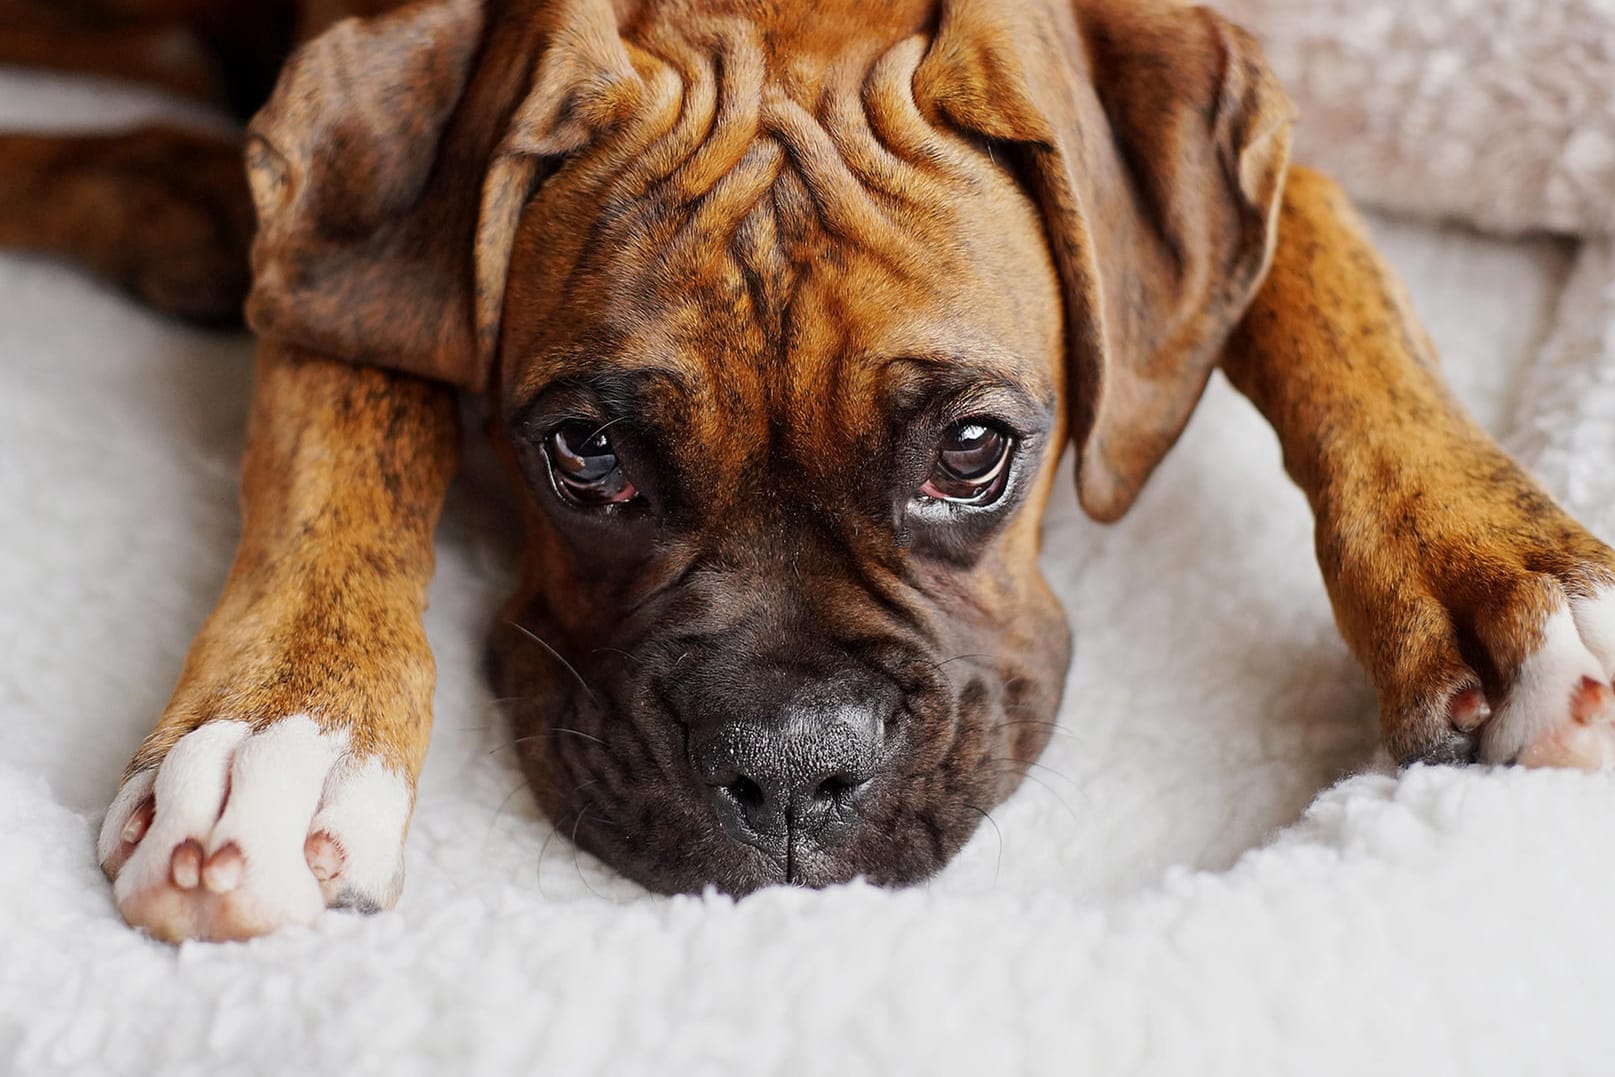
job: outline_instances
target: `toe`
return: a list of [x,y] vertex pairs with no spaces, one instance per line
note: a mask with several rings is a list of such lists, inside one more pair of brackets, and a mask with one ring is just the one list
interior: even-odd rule
[[174,849],[170,861],[170,880],[176,888],[187,891],[196,889],[200,882],[203,862],[203,856],[200,844],[193,838],[182,843]]
[[1551,747],[1578,723],[1572,719],[1572,708],[1578,707],[1593,717],[1609,704],[1608,689],[1602,666],[1584,643],[1569,608],[1562,607],[1547,618],[1539,642],[1519,666],[1503,702],[1492,719],[1482,729],[1482,762],[1501,763],[1559,757],[1561,749]]
[[1454,694],[1448,705],[1448,720],[1454,728],[1465,734],[1472,733],[1485,723],[1491,716],[1492,712],[1483,692],[1479,687],[1470,687]]
[[[316,869],[313,855],[308,859],[329,904],[371,912],[394,905],[403,882],[402,840],[412,810],[412,793],[406,781],[377,758],[348,764],[327,791],[325,801],[310,827],[312,843],[318,838],[321,867]],[[335,861],[329,858],[333,851],[338,855]]]
[[1589,724],[1602,720],[1606,720],[1611,707],[1615,702],[1615,693],[1608,684],[1590,677],[1583,677],[1571,693],[1570,712],[1573,721],[1583,724]]
[[120,912],[129,923],[165,941],[247,939],[293,925],[311,924],[331,905],[371,911],[392,905],[402,880],[402,842],[413,800],[409,782],[376,758],[350,755],[346,732],[325,729],[306,716],[288,716],[253,732],[245,723],[211,722],[181,737],[156,769],[131,778],[109,811],[100,841]]
[[1518,761],[1523,765],[1563,767],[1597,771],[1615,763],[1615,693],[1607,683],[1585,677],[1571,692],[1567,718],[1550,727],[1521,750]]
[[109,879],[115,879],[149,829],[154,815],[154,799],[152,793],[156,777],[155,770],[146,770],[131,776],[124,784],[108,810],[98,838],[98,860]]
[[235,891],[240,884],[244,870],[244,860],[237,846],[230,842],[210,855],[202,868],[202,881],[207,890],[215,894],[225,894]]
[[155,798],[147,797],[135,810],[122,830],[120,835],[122,843],[132,847],[139,843],[149,828],[155,813]]
[[1580,638],[1599,664],[1605,680],[1615,679],[1615,588],[1599,587],[1590,593],[1576,597],[1571,601],[1572,615]]

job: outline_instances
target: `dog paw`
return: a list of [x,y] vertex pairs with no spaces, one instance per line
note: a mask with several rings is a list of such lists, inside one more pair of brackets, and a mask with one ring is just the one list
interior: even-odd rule
[[1590,596],[1573,598],[1550,614],[1542,630],[1541,641],[1518,668],[1509,691],[1491,717],[1478,725],[1478,759],[1487,763],[1517,762],[1529,766],[1561,766],[1595,770],[1615,763],[1615,693],[1610,684],[1615,675],[1615,589],[1604,588]]
[[350,753],[345,732],[324,731],[310,718],[295,715],[256,730],[243,721],[210,721],[179,739],[161,762],[128,778],[106,815],[98,847],[103,870],[113,882],[116,905],[127,922],[164,941],[244,939],[311,922],[327,907],[352,907],[368,912],[392,906],[402,885],[402,844],[412,804],[409,784],[375,758]]
[[1598,770],[1615,764],[1615,587],[1603,584],[1573,595],[1552,579],[1542,579],[1516,592],[1523,609],[1490,612],[1491,624],[1462,630],[1436,648],[1446,652],[1447,673],[1434,693],[1427,693],[1418,719],[1388,714],[1387,738],[1403,761],[1505,763]]

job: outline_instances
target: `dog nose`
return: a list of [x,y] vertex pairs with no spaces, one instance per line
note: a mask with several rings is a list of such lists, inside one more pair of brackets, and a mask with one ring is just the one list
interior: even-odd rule
[[856,804],[877,774],[886,725],[894,706],[879,689],[860,691],[848,681],[829,686],[820,685],[797,695],[774,715],[734,719],[721,725],[697,752],[697,765],[726,827],[737,839],[769,849],[804,837],[825,848],[849,834],[856,817]]

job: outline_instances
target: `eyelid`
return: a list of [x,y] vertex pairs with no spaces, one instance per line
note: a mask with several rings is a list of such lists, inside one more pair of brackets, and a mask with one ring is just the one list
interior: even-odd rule
[[1031,441],[1046,433],[1052,424],[1052,411],[1036,406],[1034,402],[1019,392],[997,387],[982,387],[959,394],[945,402],[934,412],[936,429],[939,433],[954,425],[974,421],[996,429],[1018,442]]

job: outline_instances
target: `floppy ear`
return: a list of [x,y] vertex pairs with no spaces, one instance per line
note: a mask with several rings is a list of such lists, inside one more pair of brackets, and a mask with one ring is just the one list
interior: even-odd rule
[[1066,298],[1071,433],[1077,450],[1080,503],[1097,520],[1120,518],[1185,425],[1231,330],[1245,311],[1270,263],[1288,151],[1292,109],[1249,36],[1207,9],[1184,7],[1167,0],[1067,0],[1063,3],[1006,5],[950,0],[916,82],[916,94],[950,123],[976,135],[1020,147],[1047,227]]
[[640,82],[619,36],[611,0],[564,0],[532,8],[473,0],[417,0],[387,14],[338,22],[293,54],[272,97],[249,128],[248,169],[259,218],[247,315],[254,331],[349,361],[397,369],[479,390],[486,386],[495,354],[510,257],[521,209],[543,176],[543,165],[580,146],[634,105]]
[[459,188],[468,177],[452,175],[439,159],[446,126],[460,103],[484,26],[480,0],[426,0],[374,18],[343,20],[303,46],[290,59],[271,98],[249,127],[248,171],[260,223],[252,256],[254,280],[247,307],[248,322],[257,333],[295,343],[330,356],[395,368],[468,385],[480,384],[470,305],[471,255],[479,179],[469,195]]

